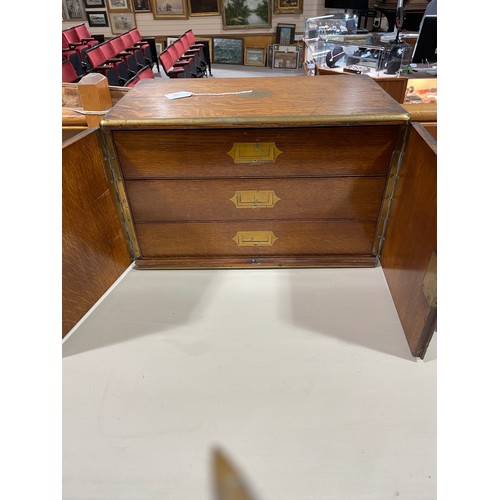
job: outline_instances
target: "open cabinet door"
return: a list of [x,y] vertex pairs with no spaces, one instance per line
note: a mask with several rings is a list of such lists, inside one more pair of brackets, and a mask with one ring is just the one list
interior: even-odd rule
[[62,337],[67,334],[129,266],[131,262],[130,253],[114,199],[114,188],[106,169],[97,128],[89,128],[83,131],[63,130],[62,159]]
[[404,156],[395,190],[380,261],[395,305],[411,351],[413,356],[423,358],[436,327],[437,313],[437,144],[436,124],[424,125],[420,123],[411,123]]

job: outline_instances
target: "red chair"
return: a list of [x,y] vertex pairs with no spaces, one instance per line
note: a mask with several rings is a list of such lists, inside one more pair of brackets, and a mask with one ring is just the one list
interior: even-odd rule
[[176,64],[176,59],[173,54],[169,46],[165,50],[160,53],[158,57],[161,65],[166,75],[170,78],[190,78],[189,63],[181,65]]
[[114,54],[114,57],[121,58],[126,64],[131,77],[135,75],[139,71],[140,67],[137,62],[134,52],[128,50],[120,37],[115,37],[105,42]]
[[77,82],[80,78],[77,74],[73,66],[73,65],[69,59],[66,59],[62,61],[62,82],[67,83],[73,83]]
[[108,80],[109,85],[119,86],[123,86],[129,78],[124,79],[120,77],[115,67],[107,62],[107,58],[102,51],[99,45],[87,50],[87,56],[91,70],[91,72],[97,72],[103,74]]
[[123,84],[136,74],[137,71],[130,70],[127,61],[117,55],[115,50],[112,45],[109,41],[102,43],[95,47],[99,48],[106,59],[106,64],[109,64],[115,68],[119,76],[123,80]]
[[140,46],[136,46],[132,35],[129,31],[119,36],[119,37],[126,48],[126,50],[133,52],[136,58],[138,65],[142,67],[149,65],[146,59],[143,51]]
[[136,85],[140,80],[145,79],[150,79],[155,78],[152,70],[149,66],[145,66],[147,67],[142,68],[136,75],[127,82],[126,81],[125,87],[132,87]]
[[98,40],[94,39],[91,34],[87,27],[84,23],[81,24],[74,27],[75,31],[81,42],[85,43],[90,47],[92,47],[98,44]]
[[138,29],[134,28],[128,32],[132,36],[133,42],[135,47],[140,47],[144,54],[145,59],[147,64],[151,66],[153,65],[153,61],[151,49],[147,40],[142,37]]
[[175,59],[175,64],[182,65],[187,64],[189,67],[190,77],[195,78],[199,77],[199,68],[197,68],[196,60],[194,55],[184,54],[184,48],[180,39],[175,40],[168,48],[172,53]]

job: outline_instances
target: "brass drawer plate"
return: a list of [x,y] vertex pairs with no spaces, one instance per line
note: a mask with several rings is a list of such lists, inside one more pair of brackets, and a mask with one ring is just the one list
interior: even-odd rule
[[233,147],[227,154],[232,157],[235,164],[260,163],[275,163],[276,158],[283,152],[279,150],[274,142],[259,142],[255,143],[233,143]]
[[255,209],[258,208],[274,208],[275,205],[280,199],[273,190],[246,190],[242,191],[236,191],[233,197],[230,199],[238,209],[245,208]]
[[272,231],[238,231],[232,239],[236,242],[239,247],[272,246],[278,238],[274,234]]

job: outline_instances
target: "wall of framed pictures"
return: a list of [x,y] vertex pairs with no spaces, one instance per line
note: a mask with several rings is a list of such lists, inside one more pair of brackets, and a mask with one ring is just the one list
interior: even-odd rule
[[[279,23],[296,25],[296,34],[302,33],[306,18],[325,15],[332,12],[323,8],[324,0],[263,0],[256,9],[254,0],[238,0],[243,3],[243,15],[234,15],[234,0],[62,0],[62,30],[86,21],[92,34],[102,34],[106,39],[137,25],[142,35],[157,38],[158,42],[165,40],[167,36],[181,34],[191,28],[196,36],[211,37],[218,35],[235,37],[253,33],[274,34]],[[251,59],[257,58],[257,54],[250,54]]]

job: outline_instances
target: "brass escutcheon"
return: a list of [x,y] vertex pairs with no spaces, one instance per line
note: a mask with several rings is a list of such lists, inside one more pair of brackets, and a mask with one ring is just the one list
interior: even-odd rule
[[248,190],[244,191],[236,191],[234,195],[230,200],[238,208],[248,208],[252,209],[259,208],[274,208],[275,205],[280,199],[273,190]]
[[242,247],[246,247],[267,246],[272,246],[278,238],[277,238],[272,231],[238,231],[232,239],[236,242],[238,246]]
[[262,142],[257,143],[233,143],[233,147],[227,154],[232,157],[235,164],[258,163],[275,162],[278,155],[282,153],[276,146],[274,142]]

